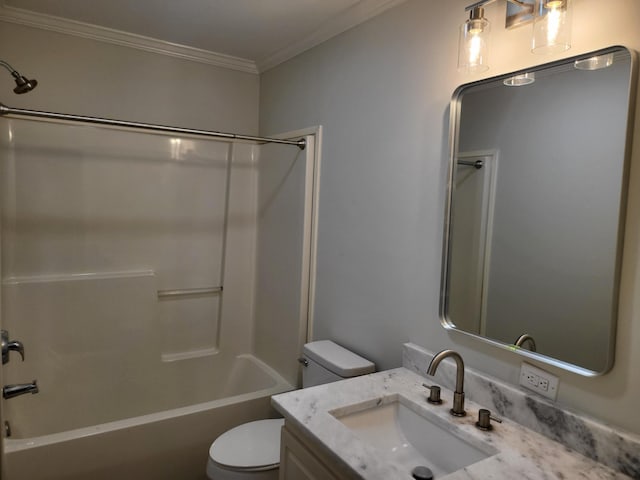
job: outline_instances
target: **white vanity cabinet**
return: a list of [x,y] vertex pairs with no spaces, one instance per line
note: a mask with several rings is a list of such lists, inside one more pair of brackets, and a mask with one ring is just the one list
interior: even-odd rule
[[281,434],[281,451],[279,480],[341,480],[349,478],[336,472],[335,468],[329,467],[330,460],[307,440],[303,436],[296,427],[292,426],[289,422],[285,422]]

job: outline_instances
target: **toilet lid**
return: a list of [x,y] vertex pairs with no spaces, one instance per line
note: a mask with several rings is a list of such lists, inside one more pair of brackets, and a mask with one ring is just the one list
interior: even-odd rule
[[261,420],[243,424],[228,431],[217,438],[210,447],[209,454],[213,461],[223,466],[239,468],[258,468],[278,464],[280,460],[280,433],[285,419],[270,419],[268,420]]

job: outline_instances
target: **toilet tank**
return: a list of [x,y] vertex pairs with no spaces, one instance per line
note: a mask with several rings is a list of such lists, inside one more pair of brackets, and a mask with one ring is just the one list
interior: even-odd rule
[[375,370],[375,365],[371,362],[360,356],[329,340],[322,340],[305,344],[303,348],[303,387],[306,387],[328,383],[365,374],[373,373]]

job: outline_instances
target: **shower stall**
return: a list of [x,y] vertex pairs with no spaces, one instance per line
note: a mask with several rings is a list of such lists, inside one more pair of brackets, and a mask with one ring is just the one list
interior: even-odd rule
[[277,138],[303,138],[307,146],[257,142],[253,137],[211,138],[198,131],[143,125],[89,125],[67,118],[22,116],[18,113],[0,118],[1,230],[1,327],[25,346],[24,361],[13,351],[2,371],[4,385],[37,381],[38,393],[3,400],[4,441],[3,478],[10,480],[59,480],[123,478],[203,479],[208,447],[216,436],[237,423],[271,416],[270,396],[298,386],[298,355],[307,336],[315,233],[319,129],[296,132]]

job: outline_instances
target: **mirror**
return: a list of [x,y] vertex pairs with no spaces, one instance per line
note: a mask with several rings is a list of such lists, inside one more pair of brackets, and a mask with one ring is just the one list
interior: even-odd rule
[[635,54],[622,47],[614,47],[462,86],[454,93],[451,112],[452,142],[441,298],[441,317],[444,327],[457,330],[519,353],[587,376],[605,373],[613,365],[619,270],[621,262],[632,101],[635,79]]

